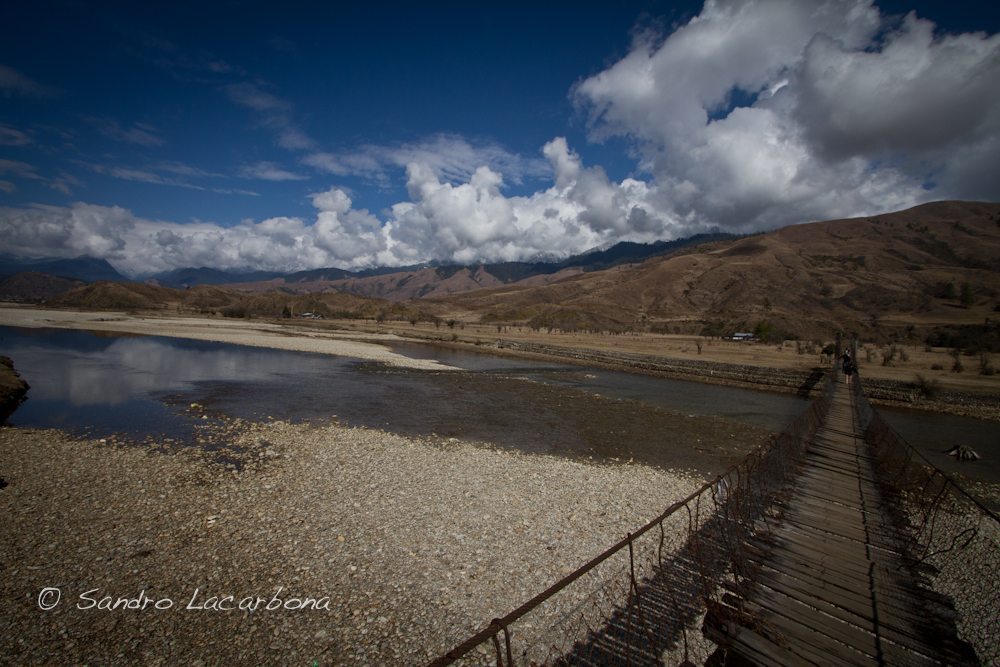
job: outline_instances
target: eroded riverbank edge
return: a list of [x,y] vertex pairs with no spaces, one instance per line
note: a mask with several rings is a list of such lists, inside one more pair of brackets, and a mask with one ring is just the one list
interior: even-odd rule
[[21,377],[15,368],[11,359],[5,356],[0,356],[0,425],[4,424],[6,420],[16,409],[24,399],[30,387]]

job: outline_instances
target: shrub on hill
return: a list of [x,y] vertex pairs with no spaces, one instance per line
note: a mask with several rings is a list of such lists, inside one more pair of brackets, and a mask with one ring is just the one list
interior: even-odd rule
[[935,347],[942,347],[963,350],[969,354],[978,354],[984,352],[993,353],[1000,352],[1000,321],[993,321],[988,319],[981,325],[959,325],[935,328],[925,339],[926,344]]

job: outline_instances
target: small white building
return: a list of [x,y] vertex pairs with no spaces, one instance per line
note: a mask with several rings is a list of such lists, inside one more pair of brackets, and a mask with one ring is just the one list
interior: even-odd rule
[[731,335],[731,340],[736,341],[754,341],[754,334],[745,332],[738,332]]

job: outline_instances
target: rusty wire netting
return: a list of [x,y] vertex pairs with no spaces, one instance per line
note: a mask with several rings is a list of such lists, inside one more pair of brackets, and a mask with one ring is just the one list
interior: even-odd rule
[[772,507],[793,477],[804,443],[810,438],[829,410],[835,373],[830,373],[822,394],[777,436],[740,462],[570,574],[502,618],[497,619],[430,664],[435,666],[495,664],[499,667],[515,665],[663,665],[705,659],[713,647],[703,636],[699,627],[708,603],[720,595],[720,584],[727,581],[737,584],[753,574],[746,571],[743,550],[749,536],[773,518]]
[[958,613],[956,621],[960,637],[973,645],[981,664],[1000,664],[1000,518],[903,439],[871,406],[860,383],[855,383],[856,403],[862,423],[866,428],[865,438],[876,458],[879,476],[900,534],[906,537],[904,549],[910,560],[909,564],[916,578],[924,580],[930,588],[951,598]]

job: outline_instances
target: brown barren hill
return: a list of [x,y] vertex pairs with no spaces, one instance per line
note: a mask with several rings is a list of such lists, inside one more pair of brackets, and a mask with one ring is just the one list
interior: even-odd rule
[[136,283],[98,282],[65,293],[51,300],[48,305],[63,308],[79,308],[93,310],[156,310],[163,309],[177,300],[178,290]]
[[381,298],[399,302],[414,299],[440,297],[502,285],[501,281],[480,266],[478,267],[439,267],[389,273],[371,276],[348,278],[332,281],[333,285],[342,290],[356,294],[374,298]]
[[483,321],[523,322],[537,326],[590,328],[587,323],[617,322],[622,328],[680,328],[682,332],[751,330],[763,324],[770,329],[800,336],[822,335],[844,327],[868,332],[872,329],[940,324],[980,324],[994,313],[1000,298],[1000,203],[938,202],[884,215],[797,225],[758,235],[689,248],[669,256],[598,272],[581,274],[550,285],[525,288],[510,286],[452,297],[447,303],[479,313]]
[[0,301],[31,303],[43,303],[73,289],[85,285],[83,281],[36,272],[20,272],[0,282]]
[[264,318],[277,319],[298,317],[307,313],[325,318],[350,319],[391,319],[407,321],[433,321],[436,307],[432,304],[414,303],[398,303],[334,291],[300,294],[277,291],[261,293],[226,287],[200,286],[188,289],[176,289],[136,283],[117,283],[101,282],[72,290],[50,301],[48,306],[88,310],[132,311],[159,311],[170,310],[184,313],[241,318]]

